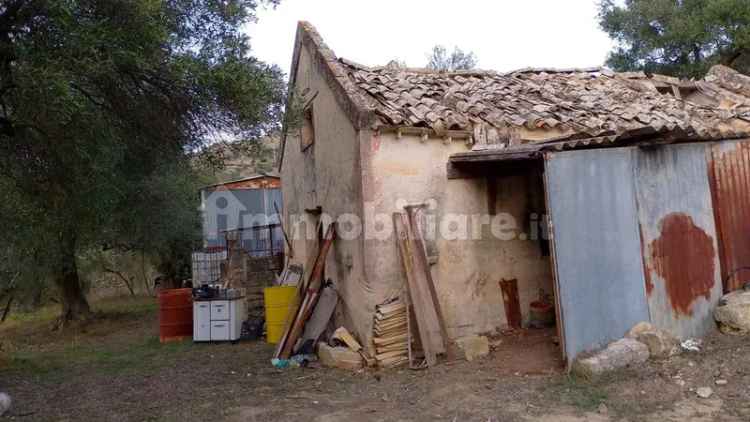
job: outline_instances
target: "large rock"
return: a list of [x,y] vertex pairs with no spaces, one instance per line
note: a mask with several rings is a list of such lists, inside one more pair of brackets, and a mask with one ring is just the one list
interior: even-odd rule
[[573,366],[573,371],[581,375],[588,377],[595,376],[613,370],[626,367],[630,365],[642,363],[648,360],[649,356],[649,350],[646,345],[634,339],[628,338],[623,338],[610,344],[604,349],[587,358],[577,359]]
[[750,330],[750,291],[739,290],[728,294],[722,297],[714,311],[714,318],[720,325],[722,332],[734,334],[747,334]]
[[626,338],[634,339],[644,344],[648,347],[650,356],[656,359],[665,359],[679,354],[681,350],[679,339],[667,332],[657,328],[647,322],[640,322],[628,331]]
[[12,402],[12,401],[9,395],[5,393],[1,392],[0,393],[0,416],[2,416],[10,409]]
[[650,323],[645,321],[641,321],[633,326],[630,330],[626,333],[625,338],[637,339],[638,335],[642,333],[655,330],[655,327]]
[[489,354],[489,343],[487,337],[473,335],[475,336],[468,336],[459,338],[455,341],[458,347],[464,355],[467,361],[472,361],[477,358],[485,356]]

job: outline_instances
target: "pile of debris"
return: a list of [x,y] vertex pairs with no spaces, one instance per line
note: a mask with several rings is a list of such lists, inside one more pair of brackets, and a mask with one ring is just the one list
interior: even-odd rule
[[[331,281],[323,281],[323,266],[335,236],[335,224],[328,227],[319,251],[308,278],[304,280],[299,269],[291,272],[297,274],[294,278],[297,283],[296,299],[292,304],[288,320],[281,338],[277,345],[272,361],[275,367],[284,367],[290,365],[304,365],[308,362],[316,359],[315,352],[322,365],[352,370],[361,369],[365,363],[370,367],[375,361],[367,355],[360,344],[344,327],[339,327],[331,336],[324,336],[332,318],[338,302],[338,295]],[[320,341],[324,337],[329,341]]]
[[374,318],[372,350],[376,352],[374,357],[370,357],[358,341],[342,327],[328,337],[328,341],[321,341],[338,302],[338,296],[332,285],[323,281],[323,266],[335,236],[335,223],[328,227],[324,236],[317,256],[307,279],[300,277],[297,286],[296,300],[292,304],[288,321],[274,354],[272,361],[275,366],[282,367],[292,364],[302,364],[313,359],[315,352],[323,365],[349,369],[359,369],[366,365],[390,368],[408,364],[413,368],[436,365],[438,356],[446,353],[448,336],[430,270],[420,224],[423,205],[405,206],[405,212],[393,214],[397,234],[396,238],[405,274],[406,285],[401,298],[395,298],[377,306]]

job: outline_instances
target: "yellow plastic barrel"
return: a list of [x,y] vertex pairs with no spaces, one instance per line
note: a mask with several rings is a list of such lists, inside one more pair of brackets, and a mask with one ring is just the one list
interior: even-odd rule
[[276,286],[274,287],[268,287],[264,289],[264,299],[267,339],[267,343],[276,344],[281,339],[287,319],[291,311],[292,304],[297,290],[297,286]]

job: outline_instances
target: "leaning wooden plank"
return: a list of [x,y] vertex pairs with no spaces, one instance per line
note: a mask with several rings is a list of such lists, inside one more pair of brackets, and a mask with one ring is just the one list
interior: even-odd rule
[[307,283],[307,292],[301,306],[296,318],[290,329],[288,336],[285,336],[285,342],[278,357],[284,359],[289,358],[296,343],[301,334],[307,320],[312,312],[317,301],[322,283],[323,270],[326,258],[335,237],[335,223],[329,226],[324,237],[324,241],[322,246],[316,259]]
[[409,367],[411,368],[415,368],[415,354],[413,348],[414,348],[412,334],[412,325],[413,325],[411,321],[412,317],[410,307],[410,299],[407,293],[405,303],[405,311],[407,319],[407,337],[406,341],[408,353],[407,352]]
[[412,299],[417,322],[417,328],[424,350],[426,362],[431,366],[437,364],[437,354],[442,352],[440,330],[431,297],[425,285],[424,276],[418,277],[414,268],[414,255],[409,228],[408,217],[402,213],[394,213],[393,218],[396,237],[407,282],[408,293]]
[[501,289],[506,317],[508,324],[511,328],[517,329],[521,328],[522,320],[518,288],[516,279],[501,279],[499,283]]
[[295,295],[290,307],[291,309],[286,318],[284,325],[284,330],[282,336],[276,346],[273,357],[277,359],[280,355],[292,326],[298,315],[306,291],[304,283],[298,283]]
[[[317,254],[313,258],[309,258],[304,267],[300,265],[298,266],[299,272],[299,277],[295,297],[291,307],[291,310],[285,322],[284,330],[282,336],[276,346],[274,354],[274,358],[279,358],[286,344],[286,341],[292,328],[292,326],[299,316],[300,309],[307,293],[307,288],[309,284],[310,276],[309,274],[307,279],[305,277],[304,268],[314,268],[320,257],[320,249]],[[320,225],[320,223],[316,228],[316,232]]]
[[445,353],[447,349],[448,334],[434,282],[427,258],[426,246],[422,237],[422,228],[420,214],[423,206],[405,206],[409,223],[409,228],[408,232],[414,244],[415,265],[414,269],[417,274],[417,278],[423,276],[430,296],[434,305],[434,309],[440,332],[439,344],[432,346],[437,346],[439,350],[437,353]]
[[312,341],[312,344],[317,343],[319,337],[327,327],[337,305],[339,299],[338,294],[334,288],[329,285],[321,290],[320,298],[304,328],[303,334],[301,338],[301,344]]

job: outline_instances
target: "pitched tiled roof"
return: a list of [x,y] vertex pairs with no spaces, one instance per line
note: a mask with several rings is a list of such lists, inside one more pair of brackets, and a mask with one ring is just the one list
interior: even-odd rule
[[339,98],[357,128],[415,127],[431,129],[439,134],[452,130],[471,131],[475,142],[509,144],[595,138],[623,139],[655,135],[669,135],[683,139],[717,139],[741,137],[750,135],[750,78],[723,66],[714,67],[703,81],[687,81],[661,75],[647,75],[641,72],[616,73],[604,68],[559,70],[551,69],[525,69],[504,74],[490,71],[437,72],[424,69],[407,69],[392,65],[380,67],[367,67],[336,57],[310,23],[300,22],[298,37],[316,50],[322,65],[335,89],[345,99]]
[[515,133],[514,128],[533,130],[555,129],[561,138],[590,137],[667,132],[677,130],[703,138],[719,138],[740,136],[745,133],[747,126],[734,124],[750,117],[750,99],[729,91],[717,81],[692,82],[656,75],[649,77],[641,73],[616,73],[603,69],[564,71],[521,71],[505,74],[490,72],[440,73],[384,67],[380,68],[364,68],[342,60],[352,82],[373,100],[375,111],[382,125],[427,127],[436,131],[488,129],[490,138],[494,129],[498,137]]

